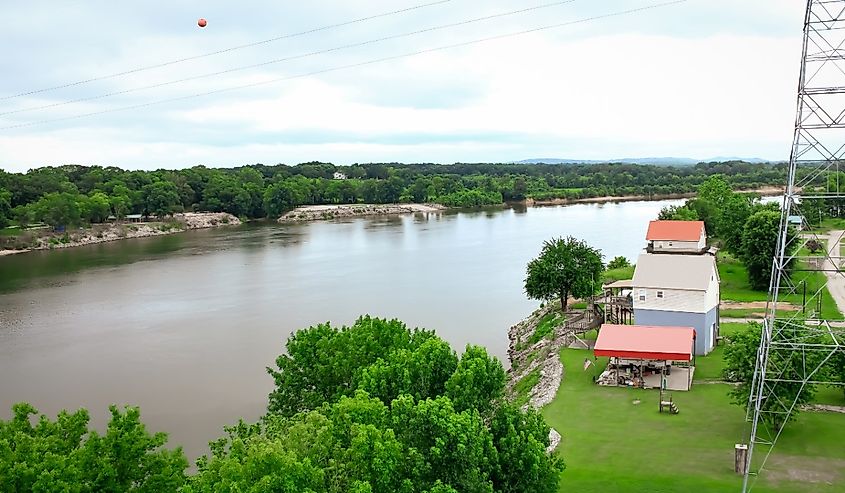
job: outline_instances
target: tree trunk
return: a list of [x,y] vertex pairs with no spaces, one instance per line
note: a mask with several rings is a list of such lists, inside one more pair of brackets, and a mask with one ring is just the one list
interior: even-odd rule
[[568,292],[564,290],[560,292],[561,310],[561,312],[565,312],[567,307]]

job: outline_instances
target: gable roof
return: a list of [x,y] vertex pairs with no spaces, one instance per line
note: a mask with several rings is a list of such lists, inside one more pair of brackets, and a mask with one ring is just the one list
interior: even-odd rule
[[682,361],[690,361],[692,357],[692,347],[695,336],[695,329],[690,327],[623,325],[602,324],[594,349],[595,356],[611,356],[625,358]]
[[659,220],[650,221],[646,237],[647,241],[656,240],[697,241],[699,240],[704,232],[704,221]]
[[711,281],[711,276],[718,276],[714,257],[710,255],[683,255],[649,254],[645,253],[639,256],[636,266],[632,283],[635,288],[656,288],[679,289],[706,291]]

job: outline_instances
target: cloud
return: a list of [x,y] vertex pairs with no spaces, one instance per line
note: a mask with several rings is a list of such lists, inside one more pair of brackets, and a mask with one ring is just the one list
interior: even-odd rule
[[[10,170],[61,163],[105,164],[142,168],[329,160],[340,163],[394,160],[411,162],[506,161],[539,156],[593,158],[664,155],[688,156],[739,155],[779,159],[788,155],[794,116],[794,94],[798,65],[802,8],[792,1],[704,2],[692,0],[684,4],[567,28],[500,40],[185,101],[0,133],[0,167]],[[122,29],[114,21],[132,10],[121,4],[97,2],[102,9],[66,12],[75,25],[58,29],[80,31],[79,38],[39,32],[38,22],[51,22],[38,8],[15,4],[21,23],[0,20],[18,51],[0,64],[4,73],[19,74],[0,81],[5,94],[216,49],[366,14],[345,3],[326,2],[244,9],[225,2],[205,2],[200,9],[217,31],[185,30],[184,24],[199,6],[162,4],[147,7]],[[31,113],[0,117],[0,125],[92,112],[308,72],[641,5],[649,2],[616,0],[604,3],[578,2],[529,15],[300,60],[177,85]],[[436,24],[522,7],[513,1],[489,2],[481,11],[464,1],[455,2],[286,43],[276,44],[18,100],[0,101],[0,111],[131,88]],[[367,5],[367,14],[401,7],[393,2],[380,1]],[[21,54],[23,47],[37,42],[30,58]],[[277,26],[268,19],[274,14],[281,20]]]

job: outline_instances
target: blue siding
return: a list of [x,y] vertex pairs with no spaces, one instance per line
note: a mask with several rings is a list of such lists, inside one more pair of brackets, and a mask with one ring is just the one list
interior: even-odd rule
[[640,309],[634,309],[634,320],[637,325],[672,326],[682,326],[695,328],[696,334],[695,351],[697,355],[704,355],[712,351],[715,342],[713,330],[714,324],[718,324],[717,309],[715,307],[706,313],[697,313]]

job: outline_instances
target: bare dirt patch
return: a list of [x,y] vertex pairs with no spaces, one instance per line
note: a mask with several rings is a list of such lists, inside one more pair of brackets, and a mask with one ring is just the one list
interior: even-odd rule
[[825,457],[778,456],[773,455],[768,462],[761,478],[768,482],[776,483],[782,481],[790,481],[810,483],[821,483],[830,485],[837,484],[845,480],[845,460]]

